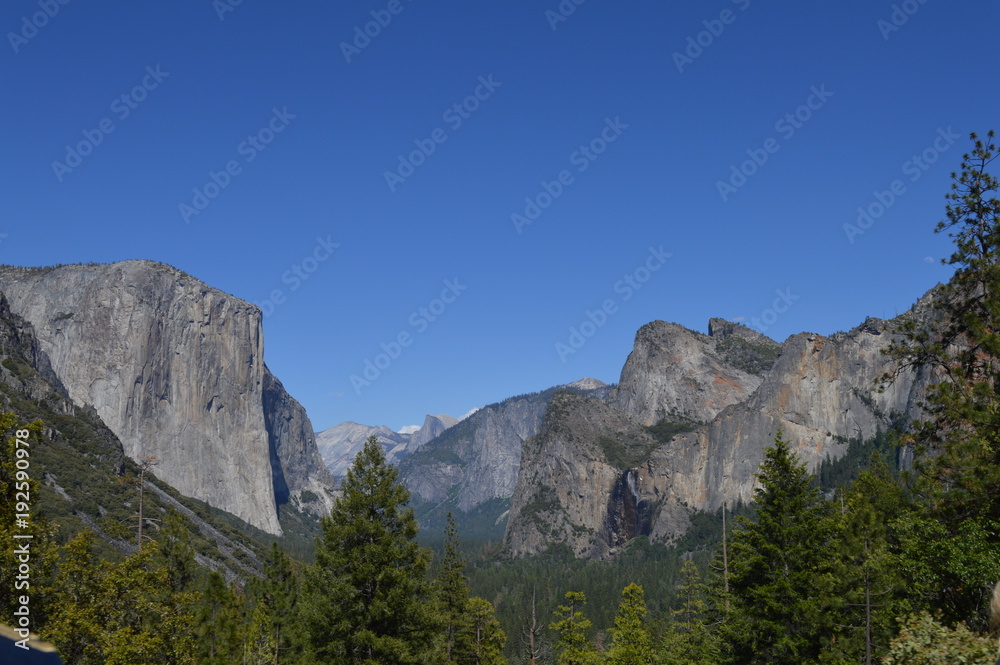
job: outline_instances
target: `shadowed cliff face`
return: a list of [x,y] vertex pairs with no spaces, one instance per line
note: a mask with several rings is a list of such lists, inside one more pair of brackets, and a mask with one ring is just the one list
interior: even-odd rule
[[[330,482],[322,463],[317,467],[309,448],[316,445],[301,433],[311,429],[303,411],[270,376],[263,364],[261,315],[259,308],[208,286],[176,269],[148,261],[130,261],[111,265],[67,266],[51,269],[0,268],[0,289],[6,293],[12,309],[34,325],[41,345],[74,403],[92,405],[105,423],[119,437],[129,457],[156,456],[155,474],[184,493],[227,511],[268,532],[279,534],[274,485],[290,494]],[[265,382],[270,382],[271,397],[266,405],[283,413],[265,412]],[[277,464],[272,469],[272,449]]]
[[[303,407],[285,391],[283,385],[265,366],[262,402],[265,424],[268,437],[275,500],[279,505],[295,499],[302,509],[319,517],[329,514],[333,504],[333,492],[334,480],[323,461],[318,450],[311,423]],[[311,492],[318,500],[302,501],[305,491]]]
[[632,537],[648,530],[647,503],[636,493],[636,473],[631,470],[631,460],[645,458],[658,443],[641,425],[594,398],[568,393],[559,393],[553,397],[538,433],[525,444],[517,486],[512,497],[505,540],[514,556],[536,554],[556,543],[565,543],[579,556],[603,558],[614,554]]

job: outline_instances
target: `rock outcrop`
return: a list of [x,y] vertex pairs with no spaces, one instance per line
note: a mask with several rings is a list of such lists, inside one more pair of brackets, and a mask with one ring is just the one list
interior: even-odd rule
[[215,289],[170,266],[147,261],[128,261],[109,265],[78,265],[39,269],[0,267],[0,291],[6,292],[12,310],[32,323],[54,370],[76,405],[90,405],[120,440],[129,458],[156,457],[155,473],[179,491],[227,511],[272,534],[280,534],[275,489],[284,495],[328,484],[329,474],[310,451],[308,419],[264,366],[261,312],[257,307]]
[[761,382],[780,352],[781,345],[741,325],[713,319],[707,336],[676,324],[657,321],[644,325],[636,335],[634,347],[624,366],[619,383],[608,399],[610,405],[646,425],[653,425],[659,422],[680,420],[708,422],[727,406],[746,400]]
[[[771,372],[748,400],[723,411],[706,427],[675,437],[671,442],[655,451],[640,473],[639,492],[646,496],[699,509],[715,510],[725,501],[750,500],[755,482],[755,475],[765,448],[772,443],[779,429],[811,470],[827,457],[835,459],[845,453],[849,437],[866,439],[889,427],[894,419],[911,420],[919,415],[919,403],[929,381],[925,372],[905,372],[882,393],[875,389],[876,380],[886,372],[888,361],[882,352],[894,337],[887,322],[871,319],[851,331],[826,337],[808,333],[797,334],[786,341],[781,355]],[[669,528],[659,528],[652,535],[668,538],[678,535]]]
[[632,418],[593,398],[564,392],[553,397],[539,432],[526,443],[521,460],[521,469],[512,498],[506,538],[511,554],[518,556],[542,552],[554,543],[565,543],[577,556],[601,558],[614,554],[632,537],[648,534],[650,504],[638,496],[631,466],[646,457],[658,444],[655,438]]
[[[848,438],[868,439],[893,424],[919,417],[920,401],[930,380],[924,371],[906,371],[881,393],[874,387],[889,365],[883,353],[895,336],[893,323],[870,318],[851,331],[826,337],[809,333],[797,334],[780,345],[737,324],[712,319],[709,337],[661,321],[642,327],[622,375],[622,381],[605,403],[560,395],[552,403],[540,433],[526,443],[504,541],[514,555],[539,553],[554,543],[566,543],[580,556],[602,557],[614,554],[628,539],[640,534],[662,541],[672,541],[689,527],[689,510],[716,510],[724,502],[751,501],[758,466],[779,429],[810,469],[828,457],[836,459],[846,451]],[[664,429],[664,421],[702,418],[718,407],[705,425]],[[924,300],[907,317],[926,315]]]
[[317,446],[311,423],[303,407],[286,392],[282,384],[265,366],[263,390],[263,409],[268,440],[275,500],[278,505],[293,501],[302,509],[319,517],[329,514],[333,504],[333,488],[334,480],[323,461]]
[[441,414],[437,415],[427,415],[421,428],[411,434],[405,452],[410,453],[414,452],[424,445],[442,434],[448,429],[459,423],[458,419],[446,414]]
[[538,432],[549,401],[557,391],[566,390],[592,395],[606,395],[608,387],[595,379],[587,379],[580,383],[549,389],[543,392],[517,396],[482,408],[422,447],[401,464],[402,479],[410,490],[422,500],[437,503],[450,499],[458,510],[468,511],[492,499],[506,499],[511,496],[516,485],[524,442]]

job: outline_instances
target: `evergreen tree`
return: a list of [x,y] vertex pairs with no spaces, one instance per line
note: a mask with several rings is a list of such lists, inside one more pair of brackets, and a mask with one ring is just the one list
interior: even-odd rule
[[52,602],[53,606],[50,620],[41,634],[56,646],[64,662],[82,665],[104,662],[98,645],[100,635],[105,628],[104,621],[107,608],[100,607],[101,596],[101,572],[92,552],[93,532],[88,530],[80,533],[63,548],[63,555],[56,579]]
[[1000,514],[1000,261],[1000,182],[987,170],[998,155],[992,131],[983,142],[973,133],[974,150],[963,156],[960,174],[953,174],[952,190],[947,196],[946,219],[937,225],[937,232],[948,231],[955,243],[955,251],[944,263],[955,267],[955,274],[933,299],[929,326],[910,318],[899,327],[905,339],[891,346],[888,354],[897,361],[896,370],[886,378],[891,381],[901,371],[918,368],[930,372],[936,382],[927,390],[926,417],[916,425],[908,440],[917,450],[915,490],[923,501],[924,513],[908,523],[910,547],[903,563],[918,582],[928,605],[942,609],[948,622],[978,618],[984,622],[986,600],[993,582],[1000,576],[1000,534],[993,525]]
[[507,665],[507,661],[502,654],[507,640],[506,635],[495,616],[494,607],[489,601],[476,597],[470,597],[466,601],[467,633],[465,641],[468,645],[463,651],[460,662],[470,665]]
[[271,645],[271,653],[268,662],[277,665],[293,661],[301,652],[301,638],[297,619],[299,594],[298,583],[288,556],[278,548],[277,543],[272,543],[272,548],[264,567],[263,578],[252,585],[257,599],[254,618],[258,621],[267,620],[267,643]]
[[826,562],[828,541],[817,490],[811,486],[811,478],[778,432],[773,447],[767,448],[757,477],[759,485],[753,492],[758,512],[756,522],[743,521],[731,539],[729,584],[731,608],[727,620],[722,626],[722,633],[736,665],[803,665],[816,662],[830,635],[830,618],[826,610],[832,577]]
[[708,589],[702,580],[696,564],[690,558],[681,566],[678,590],[679,606],[670,612],[670,620],[662,640],[659,661],[660,665],[716,665],[720,659],[720,650],[717,639],[710,631],[706,623]]
[[52,617],[43,635],[56,645],[65,662],[77,665],[130,665],[138,663],[162,663],[168,665],[190,665],[202,661],[194,655],[194,618],[191,611],[194,593],[174,594],[168,588],[167,570],[155,565],[156,545],[151,542],[136,554],[114,564],[97,560],[92,551],[93,535],[90,531],[82,533],[64,548],[64,555],[55,584]]
[[186,527],[184,518],[177,512],[172,510],[164,520],[157,540],[158,546],[154,564],[163,568],[167,573],[169,590],[175,593],[193,590],[199,571],[195,558],[194,548],[191,543],[191,535]]
[[428,660],[436,627],[433,614],[430,610],[431,586],[427,576],[430,553],[416,544],[417,525],[412,509],[406,507],[410,494],[398,480],[398,471],[387,463],[381,445],[372,436],[357,456],[341,487],[342,494],[322,523],[322,535],[317,544],[316,562],[307,575],[309,593],[304,609],[310,655],[317,663],[357,663],[387,665],[424,663]]
[[240,603],[219,572],[212,572],[208,577],[195,615],[197,630],[198,663],[209,665],[220,665],[236,662],[242,651]]
[[557,641],[554,648],[557,665],[595,665],[601,661],[588,637],[588,633],[592,625],[591,621],[585,618],[582,608],[586,603],[585,593],[580,592],[567,592],[564,597],[568,605],[560,605],[554,613],[555,620],[549,625],[550,630],[556,631]]
[[646,622],[647,610],[644,598],[644,589],[640,586],[633,583],[623,589],[622,598],[612,630],[612,643],[607,655],[607,662],[611,665],[649,665],[653,662],[655,654],[652,643],[652,638]]
[[460,662],[462,658],[462,651],[468,644],[460,644],[460,635],[469,630],[468,619],[466,614],[469,592],[464,570],[466,565],[459,553],[459,536],[453,515],[449,512],[447,516],[445,550],[436,581],[437,596],[444,625],[444,658],[446,663]]
[[248,665],[271,665],[277,662],[288,662],[278,660],[280,653],[275,640],[275,633],[273,629],[273,620],[264,603],[258,603],[251,614],[250,621],[246,633],[243,651],[243,664]]
[[837,639],[829,648],[830,655],[870,665],[880,660],[896,631],[897,618],[907,613],[910,609],[905,597],[907,581],[901,576],[898,563],[898,547],[892,520],[904,517],[908,505],[902,492],[882,458],[873,457],[871,466],[837,497],[831,518],[834,522],[833,546],[836,586],[831,609],[836,612]]

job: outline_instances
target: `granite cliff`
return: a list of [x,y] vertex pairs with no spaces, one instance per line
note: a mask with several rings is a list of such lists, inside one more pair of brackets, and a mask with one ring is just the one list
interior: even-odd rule
[[780,352],[780,344],[743,326],[715,319],[710,322],[708,336],[676,324],[657,321],[644,325],[637,333],[633,350],[624,365],[619,383],[608,399],[608,404],[645,425],[653,425],[661,421],[682,420],[706,423],[725,407],[746,400],[761,383]]
[[331,499],[332,478],[320,460],[306,414],[264,366],[261,312],[257,307],[215,289],[170,266],[147,261],[128,261],[109,265],[75,265],[41,269],[0,267],[0,290],[6,294],[12,310],[32,324],[53,369],[75,405],[90,405],[121,441],[126,454],[133,459],[156,457],[156,475],[186,495],[201,499],[270,533],[281,534],[277,505],[308,490],[328,509]]
[[[919,400],[929,381],[924,371],[904,373],[882,393],[875,390],[875,381],[888,367],[882,352],[895,337],[893,323],[871,318],[849,332],[825,336],[808,333],[796,334],[780,345],[741,326],[713,318],[707,337],[673,324],[655,322],[640,329],[620,383],[605,403],[561,395],[554,399],[539,434],[526,443],[504,541],[514,555],[536,554],[554,543],[566,543],[578,556],[605,557],[615,553],[636,534],[669,542],[687,530],[690,509],[715,510],[725,502],[751,499],[758,464],[779,429],[810,468],[845,453],[849,437],[866,439],[898,422],[919,416]],[[923,316],[923,301],[906,316]]]
[[421,500],[437,504],[448,501],[458,510],[468,511],[492,499],[509,499],[515,488],[524,442],[538,432],[548,404],[554,394],[564,390],[590,395],[605,396],[610,388],[596,379],[584,379],[574,383],[536,393],[517,396],[483,407],[421,448],[401,463],[401,477],[411,491]]

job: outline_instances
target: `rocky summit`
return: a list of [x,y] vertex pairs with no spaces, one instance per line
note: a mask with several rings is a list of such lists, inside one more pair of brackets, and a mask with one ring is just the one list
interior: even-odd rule
[[[513,555],[536,554],[559,542],[567,545],[579,556],[602,558],[616,553],[634,536],[645,535],[656,541],[671,542],[688,528],[690,510],[716,510],[725,502],[750,501],[763,452],[780,430],[810,469],[825,459],[843,456],[850,438],[866,439],[898,422],[918,417],[920,400],[930,380],[925,370],[907,370],[881,392],[875,381],[889,369],[883,352],[897,336],[895,322],[870,319],[850,331],[827,336],[802,332],[780,344],[738,324],[712,318],[708,336],[659,320],[640,329],[618,385],[604,401],[571,395],[555,395],[537,434],[525,443],[504,542]],[[925,318],[929,294],[903,317]]]

